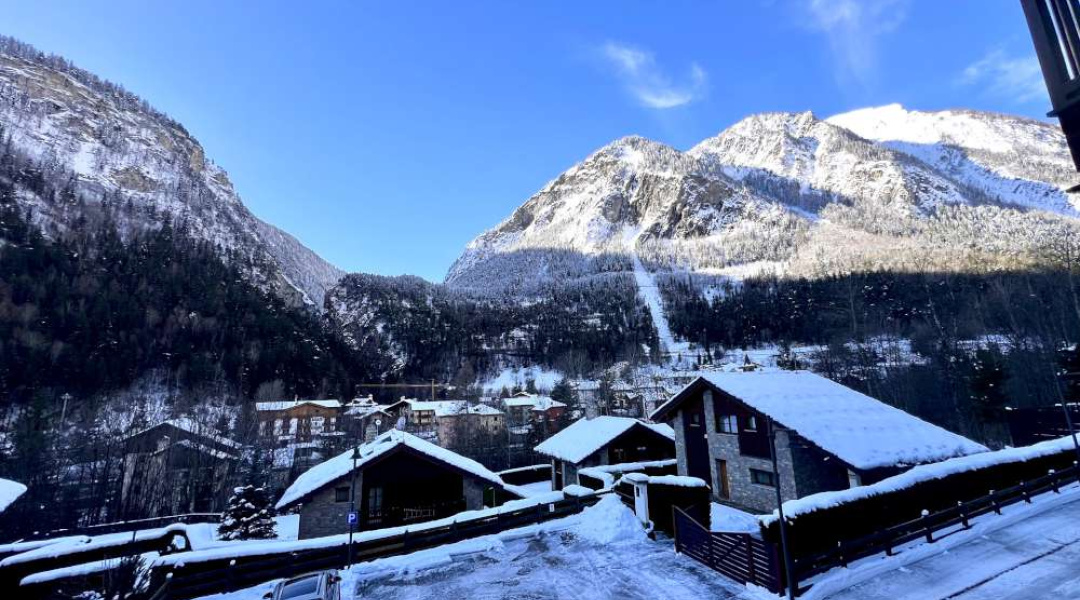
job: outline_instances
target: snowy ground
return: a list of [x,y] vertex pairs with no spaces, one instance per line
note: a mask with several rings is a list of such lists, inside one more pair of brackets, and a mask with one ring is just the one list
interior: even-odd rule
[[[355,598],[378,598],[382,600],[407,600],[432,598],[509,599],[528,600],[562,599],[585,600],[614,599],[640,600],[657,598],[676,600],[701,598],[759,600],[763,597],[718,575],[690,558],[675,555],[670,540],[650,541],[631,511],[612,495],[581,514],[543,524],[359,565],[345,576],[346,591],[355,590]],[[214,600],[258,600],[272,584],[268,583],[239,592],[207,597]]]
[[949,550],[875,577],[869,581],[825,597],[834,600],[1080,600],[1080,500],[1074,498],[1071,502],[1054,507],[1040,514],[983,535]]

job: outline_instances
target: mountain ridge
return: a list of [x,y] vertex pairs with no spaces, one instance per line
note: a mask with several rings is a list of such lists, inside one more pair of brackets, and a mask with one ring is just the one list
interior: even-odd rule
[[344,274],[286,232],[257,218],[242,202],[226,172],[207,158],[204,148],[180,124],[125,89],[77,67],[61,57],[48,55],[12,38],[0,37],[0,120],[7,143],[27,159],[70,180],[71,194],[85,205],[77,211],[51,200],[24,193],[21,203],[34,209],[37,223],[48,234],[61,235],[89,210],[118,210],[127,226],[135,228],[160,227],[163,219],[183,220],[193,234],[227,251],[239,251],[253,280],[296,304],[321,309],[324,293]]
[[[900,247],[937,244],[940,264],[951,251],[966,247],[983,257],[998,253],[994,240],[981,241],[964,229],[954,242],[925,244],[953,218],[985,225],[1010,219],[1071,230],[1080,212],[1065,193],[1072,171],[1062,134],[1052,125],[1035,120],[970,110],[921,112],[892,105],[856,110],[822,119],[810,111],[753,114],[683,152],[640,136],[627,136],[605,145],[552,180],[496,226],[475,237],[448,271],[444,282],[453,287],[506,291],[509,282],[535,281],[549,276],[542,259],[516,273],[506,257],[520,252],[571,251],[581,254],[584,274],[596,271],[587,264],[600,253],[639,254],[653,268],[675,267],[691,271],[715,271],[762,261],[781,261],[792,274],[821,272],[806,253],[829,248],[829,236],[860,237],[872,241],[877,259]],[[1045,249],[1039,239],[1015,239],[1025,260],[1036,262]],[[896,135],[894,122],[914,122],[912,140]],[[849,252],[834,262],[859,261]],[[693,254],[709,255],[694,261]]]

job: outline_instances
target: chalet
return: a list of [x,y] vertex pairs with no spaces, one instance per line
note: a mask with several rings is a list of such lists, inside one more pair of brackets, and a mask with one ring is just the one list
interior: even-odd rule
[[[478,463],[403,431],[391,430],[355,450],[351,449],[303,473],[282,495],[276,506],[279,511],[299,512],[299,538],[308,538],[348,532],[347,518],[353,491],[359,517],[358,530],[376,529],[442,518],[462,511],[484,508],[485,497],[505,487],[499,476]],[[352,483],[355,472],[355,488]]]
[[165,421],[124,438],[123,475],[121,493],[121,502],[125,516],[157,516],[196,512],[211,512],[223,509],[228,485],[223,485],[234,473],[240,458],[241,444],[221,435],[213,428],[184,417]]
[[670,426],[663,424],[652,424],[625,417],[602,416],[589,419],[580,419],[534,448],[537,453],[549,457],[552,462],[552,489],[561,489],[566,485],[579,484],[577,474],[580,468],[588,467],[675,458],[675,435]]
[[259,424],[259,435],[281,444],[313,442],[321,437],[340,435],[339,420],[343,407],[339,400],[296,400],[290,401],[258,402],[256,408]]
[[[777,484],[785,501],[824,491],[842,489],[875,482],[916,465],[986,451],[983,446],[825,378],[806,371],[709,372],[697,378],[653,413],[652,419],[671,423],[675,431],[679,475],[698,477],[710,483],[714,500],[765,513],[775,509]],[[771,457],[770,430],[774,432],[779,482],[774,474]]]

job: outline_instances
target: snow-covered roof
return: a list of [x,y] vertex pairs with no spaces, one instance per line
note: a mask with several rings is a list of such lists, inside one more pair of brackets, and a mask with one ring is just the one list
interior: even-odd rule
[[645,428],[674,441],[675,437],[673,429],[665,424],[651,424],[627,417],[601,416],[591,419],[580,419],[555,435],[536,446],[535,450],[544,455],[575,464],[580,462],[634,427],[639,426]]
[[242,447],[240,443],[221,435],[217,430],[210,426],[199,422],[187,417],[179,417],[160,422],[156,424],[141,430],[128,436],[130,438],[164,425],[173,427],[215,442],[221,445],[238,449]]
[[504,399],[505,406],[510,407],[530,407],[536,411],[544,411],[553,408],[565,407],[567,404],[555,400],[548,396],[534,395],[518,395],[516,396]]
[[340,400],[328,399],[325,400],[301,400],[260,402],[256,403],[256,410],[261,412],[264,411],[280,411],[307,404],[327,408],[337,409],[342,407]]
[[2,512],[23,494],[27,491],[27,487],[20,483],[10,480],[4,479],[0,479],[0,512]]
[[685,397],[686,392],[705,382],[732,396],[801,436],[856,469],[866,470],[883,467],[920,464],[988,451],[986,447],[828,379],[807,371],[754,371],[750,372],[706,372],[653,413],[653,418],[665,418]]
[[378,405],[370,406],[357,405],[346,409],[345,414],[351,417],[362,419],[377,413],[382,414],[388,417],[392,415],[386,411],[384,407]]
[[[504,483],[499,476],[479,463],[449,450],[442,448],[404,431],[390,430],[380,435],[370,442],[360,446],[360,456],[355,465],[359,469],[384,454],[401,447],[405,447],[422,454],[434,460],[466,472],[501,487]],[[320,489],[330,483],[350,474],[353,468],[352,448],[302,473],[284,493],[277,503],[276,508],[280,509],[295,502]]]
[[423,401],[417,400],[406,400],[412,411],[434,411],[436,417],[441,417],[454,416],[466,414],[479,415],[501,415],[502,411],[483,404],[475,404],[462,400]]
[[167,452],[169,448],[176,447],[180,447],[187,448],[193,451],[201,453],[220,460],[235,460],[239,458],[236,454],[229,452],[220,450],[212,446],[192,440],[186,439],[184,440],[179,440],[173,443],[167,448],[158,452]]

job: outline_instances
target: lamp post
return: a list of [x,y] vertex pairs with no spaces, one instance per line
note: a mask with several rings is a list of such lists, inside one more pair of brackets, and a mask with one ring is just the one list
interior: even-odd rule
[[349,529],[347,569],[351,568],[354,556],[353,537],[358,519],[358,515],[356,515],[355,488],[357,464],[360,457],[359,446],[354,446],[352,456],[352,464],[350,488],[350,507],[348,519]]
[[783,557],[786,583],[786,592],[788,600],[793,600],[796,583],[788,544],[787,531],[787,526],[783,510],[783,503],[781,490],[775,439],[775,430],[774,421],[771,418],[767,419],[771,461],[774,480],[774,488],[778,510],[781,541],[781,549]]

